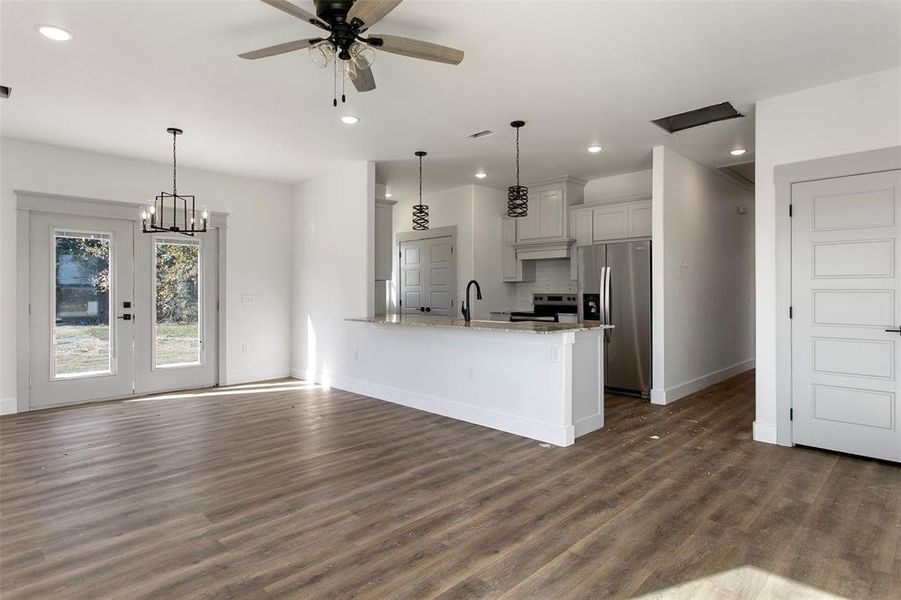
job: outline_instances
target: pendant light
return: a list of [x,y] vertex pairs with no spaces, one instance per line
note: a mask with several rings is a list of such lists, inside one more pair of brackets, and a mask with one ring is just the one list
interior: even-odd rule
[[[206,232],[210,212],[205,207],[201,207],[199,216],[196,209],[194,195],[179,195],[177,188],[176,138],[184,132],[177,128],[168,128],[167,132],[172,135],[173,140],[172,147],[173,167],[172,182],[172,193],[162,192],[154,198],[150,205],[142,208],[140,213],[142,224],[142,232],[147,233],[163,232],[184,234],[192,237],[197,233]],[[167,219],[167,208],[171,211]]]
[[519,131],[526,123],[521,120],[512,121],[510,125],[516,129],[516,185],[508,187],[507,215],[510,217],[526,217],[528,213],[528,187],[520,185],[520,166]]
[[422,158],[428,154],[424,151],[416,151],[415,154],[419,160],[419,202],[412,207],[412,218],[413,224],[412,229],[418,231],[429,230],[429,206],[422,204]]

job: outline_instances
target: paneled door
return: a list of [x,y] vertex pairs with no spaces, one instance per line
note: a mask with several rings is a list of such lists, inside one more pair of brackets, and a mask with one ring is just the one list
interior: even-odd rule
[[30,313],[29,317],[30,385],[30,408],[39,408],[126,396],[132,393],[134,376],[133,345],[133,223],[129,221],[33,212],[30,219]]
[[898,379],[901,368],[901,301],[897,274],[901,259],[898,218],[901,213],[901,170],[793,184],[792,191],[792,375],[793,443],[901,462],[901,386]]
[[139,317],[135,323],[135,392],[139,394],[159,391],[212,386],[217,382],[217,330],[218,264],[217,231],[213,230],[193,237],[176,234],[137,234],[135,246],[135,302]]
[[402,314],[416,314],[446,316],[454,316],[455,307],[456,271],[452,235],[418,240],[400,242],[401,310]]

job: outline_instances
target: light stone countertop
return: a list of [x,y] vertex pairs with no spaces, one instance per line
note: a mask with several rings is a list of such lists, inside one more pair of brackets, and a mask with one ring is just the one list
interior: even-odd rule
[[610,329],[615,326],[609,325],[574,323],[563,323],[524,321],[520,322],[474,320],[467,323],[462,319],[438,316],[402,315],[390,314],[392,315],[380,315],[369,318],[349,318],[345,321],[384,325],[468,329],[486,331],[545,334],[568,332],[581,332]]

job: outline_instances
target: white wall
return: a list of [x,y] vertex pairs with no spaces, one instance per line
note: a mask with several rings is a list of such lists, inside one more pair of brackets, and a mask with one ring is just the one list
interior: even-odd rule
[[584,188],[584,202],[588,203],[601,202],[613,202],[620,201],[625,198],[631,198],[643,196],[651,196],[652,190],[652,170],[644,170],[635,172],[589,180]]
[[[654,337],[654,377],[652,399],[655,403],[669,403],[753,366],[754,348],[754,194],[716,170],[699,164],[669,148],[654,148],[654,171],[658,175],[653,195],[654,243],[654,331],[663,326],[663,338]],[[738,214],[739,205],[747,209],[747,214]]]
[[[472,279],[479,281],[483,295],[483,301],[473,301],[473,319],[487,319],[491,310],[508,310],[515,304],[515,287],[502,281],[501,228],[501,218],[506,208],[506,196],[504,191],[471,184],[429,193],[423,195],[423,203],[429,206],[429,220],[431,228],[457,226],[457,244],[455,250],[457,261],[457,307],[464,292],[467,282]],[[418,202],[418,196],[400,201],[394,207],[393,224],[395,234],[412,231],[412,206]],[[391,284],[397,292],[397,252],[393,252],[395,280]],[[396,310],[396,294],[390,310]]]
[[328,384],[333,376],[353,376],[355,368],[353,349],[354,324],[347,323],[343,319],[371,316],[374,312],[374,224],[375,172],[374,163],[362,161],[347,164],[330,172],[295,186],[293,219],[294,241],[294,284],[292,332],[291,372],[296,377]]
[[754,435],[756,440],[776,443],[776,328],[777,310],[787,309],[776,305],[776,219],[785,217],[776,214],[773,169],[778,165],[901,145],[901,69],[893,69],[759,101],[756,106],[756,206],[757,356],[756,388],[757,402]]
[[[194,194],[213,210],[230,213],[227,246],[227,326],[228,330],[227,369],[228,382],[248,381],[286,376],[289,371],[288,355],[290,340],[287,325],[290,319],[291,268],[290,237],[291,188],[287,185],[186,168],[179,168],[179,189]],[[6,411],[15,407],[16,385],[16,289],[16,200],[14,189],[100,199],[140,203],[171,186],[171,166],[60,147],[5,138],[0,141],[0,275],[0,402]],[[241,306],[241,294],[256,294],[255,305]],[[247,344],[250,352],[241,355],[241,344]]]

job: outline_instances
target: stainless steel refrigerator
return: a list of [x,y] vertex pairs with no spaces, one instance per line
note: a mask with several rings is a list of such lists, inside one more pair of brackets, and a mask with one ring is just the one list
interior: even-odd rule
[[605,330],[605,387],[612,391],[624,392],[649,397],[651,384],[651,241],[636,241],[595,245],[578,248],[579,286],[579,314],[582,319],[589,322],[594,320],[613,325],[613,329]]

